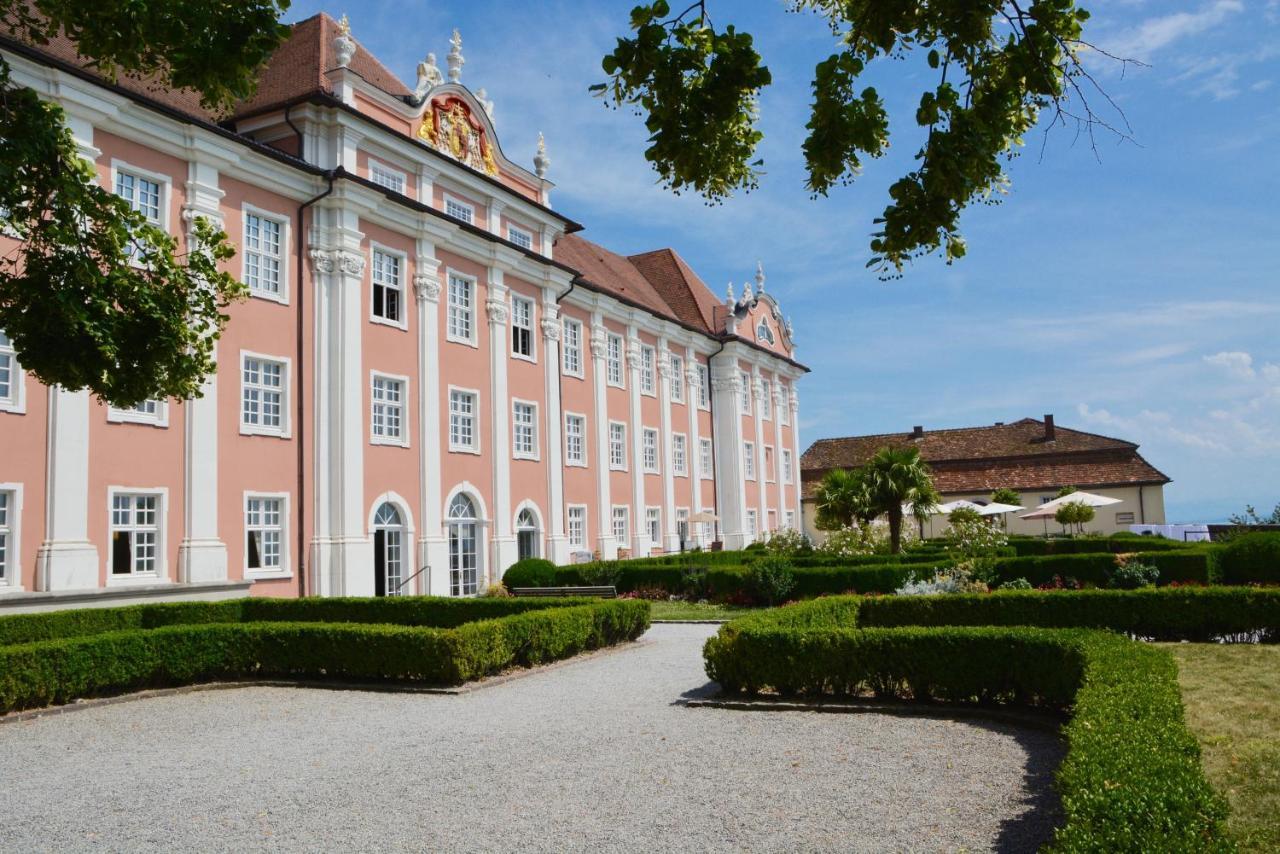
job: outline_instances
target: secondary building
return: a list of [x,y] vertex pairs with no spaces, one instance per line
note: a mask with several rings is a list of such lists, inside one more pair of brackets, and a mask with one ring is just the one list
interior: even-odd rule
[[[346,23],[321,15],[299,23],[262,73],[256,96],[224,115],[207,113],[192,92],[168,91],[144,79],[103,80],[64,38],[38,47],[0,36],[15,81],[62,105],[74,139],[106,185],[183,243],[199,217],[219,223],[239,250],[227,269],[247,284],[251,297],[235,306],[201,398],[153,401],[120,411],[77,391],[45,387],[24,371],[9,339],[0,336],[0,606],[11,609],[245,595],[476,594],[519,558],[638,555],[719,541],[733,549],[799,520],[798,380],[807,370],[794,359],[793,333],[757,266],[755,280],[718,299],[673,249],[622,256],[580,237],[581,226],[551,206],[548,154],[541,142],[528,169],[507,158],[493,129],[493,102],[461,82],[464,59],[456,30],[443,72],[429,54],[409,87],[357,42]],[[13,242],[0,234],[0,255],[13,256]]]
[[[911,432],[824,439],[814,442],[801,457],[805,532],[820,540],[823,534],[815,528],[815,492],[823,476],[832,469],[849,469],[865,464],[882,447],[916,447],[933,472],[934,482],[946,502],[962,499],[988,504],[995,489],[1008,488],[1021,494],[1019,503],[1030,510],[1055,498],[1062,487],[1071,486],[1088,492],[1120,499],[1120,503],[1099,508],[1087,531],[1108,532],[1127,530],[1132,524],[1165,524],[1163,488],[1171,480],[1143,458],[1133,442],[1057,426],[1051,413],[1040,420],[1030,418],[987,426],[927,431],[916,425]],[[1010,533],[1038,534],[1059,529],[1054,521],[1023,520],[1016,513],[1005,515]],[[946,527],[945,516],[934,517],[925,529],[939,535]]]

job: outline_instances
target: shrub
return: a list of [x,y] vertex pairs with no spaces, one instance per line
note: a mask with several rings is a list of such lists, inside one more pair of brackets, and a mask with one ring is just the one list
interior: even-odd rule
[[825,557],[845,558],[869,556],[875,554],[887,554],[889,547],[886,536],[878,536],[874,527],[870,525],[853,525],[830,531],[817,551]]
[[998,589],[1005,590],[1028,590],[1032,589],[1032,585],[1024,578],[1018,578],[1003,582],[998,585]]
[[[417,625],[369,624],[359,619],[347,622],[297,622],[255,619],[248,612],[254,604],[273,600],[237,600],[232,603],[191,603],[196,608],[168,609],[164,606],[134,606],[125,621],[147,613],[194,619],[149,629],[139,627],[0,646],[0,712],[152,687],[189,684],[216,679],[287,678],[291,679],[401,681],[457,685],[515,665],[528,666],[640,636],[649,624],[647,603],[612,600],[563,600],[536,608],[517,607],[518,600],[467,600],[473,613],[506,614],[500,619],[475,620],[447,629]],[[201,618],[237,607],[246,621],[209,623]],[[395,600],[322,600],[348,605]],[[412,615],[412,610],[404,607],[398,616]],[[311,604],[308,600],[277,600]]]
[[816,607],[809,603],[728,623],[704,647],[708,675],[730,691],[857,695],[972,703],[1008,703],[1073,711],[1064,732],[1068,750],[1055,778],[1065,816],[1048,850],[1067,851],[1182,851],[1231,850],[1225,834],[1226,805],[1203,777],[1197,742],[1184,723],[1175,663],[1168,652],[1101,632],[1029,628],[955,627],[858,630],[852,622],[862,614],[844,601]]
[[950,544],[949,552],[958,560],[969,559],[995,555],[1008,544],[1007,535],[988,518],[980,516],[977,511],[967,508],[960,508],[950,513],[947,533]]
[[1108,586],[1118,589],[1136,589],[1155,586],[1160,574],[1158,567],[1135,560],[1118,562],[1111,571]]
[[611,586],[616,588],[622,578],[622,566],[619,560],[594,562],[583,565],[581,572],[583,581],[592,586]]
[[502,580],[508,587],[546,587],[557,586],[556,575],[556,565],[551,561],[539,558],[527,558],[514,563],[504,574]]
[[510,598],[512,595],[506,586],[501,582],[497,582],[489,585],[483,593],[482,596],[486,598]]
[[771,553],[789,556],[805,554],[810,554],[814,551],[809,537],[799,530],[787,528],[775,532],[766,542],[766,550]]
[[749,584],[750,590],[757,600],[768,605],[775,605],[783,601],[796,585],[795,573],[790,561],[782,557],[773,556],[754,561],[748,569]]
[[1280,532],[1255,532],[1234,537],[1224,546],[1218,558],[1223,582],[1230,584],[1263,583],[1268,584],[1280,584]]
[[683,568],[681,574],[681,589],[684,594],[695,600],[700,600],[708,598],[710,594],[710,587],[707,567],[699,565],[690,565]]
[[894,592],[898,595],[911,596],[956,593],[961,592],[962,588],[961,582],[956,575],[942,572],[938,572],[928,579],[909,580]]

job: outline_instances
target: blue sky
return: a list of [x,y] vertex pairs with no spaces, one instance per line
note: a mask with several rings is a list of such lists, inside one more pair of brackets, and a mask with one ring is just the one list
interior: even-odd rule
[[806,194],[800,153],[814,65],[835,49],[824,22],[810,14],[787,13],[782,0],[710,0],[711,12],[753,33],[775,80],[760,101],[766,174],[759,189],[714,207],[661,189],[643,158],[645,132],[638,117],[604,108],[586,89],[604,79],[598,62],[625,28],[633,2],[364,2],[349,7],[296,2],[289,21],[323,11],[350,16],[354,35],[412,86],[416,64],[431,50],[443,61],[452,27],[461,29],[466,60],[463,82],[493,99],[501,147],[516,162],[530,163],[539,130],[546,134],[557,208],[588,226],[585,236],[625,254],[674,245],[718,295],[731,280],[740,288],[763,260],[769,288],[795,322],[800,358],[814,370],[801,384],[802,443],[829,436],[966,426],[1054,413],[1059,424],[1137,441],[1146,457],[1174,480],[1165,493],[1170,521],[1217,520],[1249,503],[1270,509],[1280,496],[1280,0],[1110,0],[1082,4],[1094,12],[1087,39],[1150,67],[1091,66],[1131,123],[1136,145],[1100,137],[1099,156],[1070,130],[1028,136],[1026,152],[1009,167],[1013,188],[1000,206],[971,208],[961,221],[970,254],[951,267],[934,257],[917,261],[902,279],[884,282],[864,269],[871,224],[919,143],[910,120],[919,89],[929,78],[913,63],[890,63],[873,80],[899,118],[890,156],[870,163],[858,183],[815,201]]

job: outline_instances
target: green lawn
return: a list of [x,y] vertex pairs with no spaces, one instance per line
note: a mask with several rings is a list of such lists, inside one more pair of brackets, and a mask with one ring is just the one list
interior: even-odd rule
[[1201,743],[1205,770],[1212,784],[1227,797],[1232,810],[1228,828],[1243,852],[1280,851],[1280,646],[1193,644],[1172,644],[1167,647],[1178,660],[1180,681],[1189,724]]
[[655,620],[674,620],[685,621],[708,620],[726,620],[759,610],[755,609],[713,604],[703,604],[675,601],[652,601],[651,606],[651,618]]

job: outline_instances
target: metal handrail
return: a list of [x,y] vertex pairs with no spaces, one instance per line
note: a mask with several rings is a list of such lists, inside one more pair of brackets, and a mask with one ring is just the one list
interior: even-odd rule
[[424,566],[407,579],[403,581],[396,587],[394,592],[398,594],[402,588],[424,572],[430,569],[430,564]]

